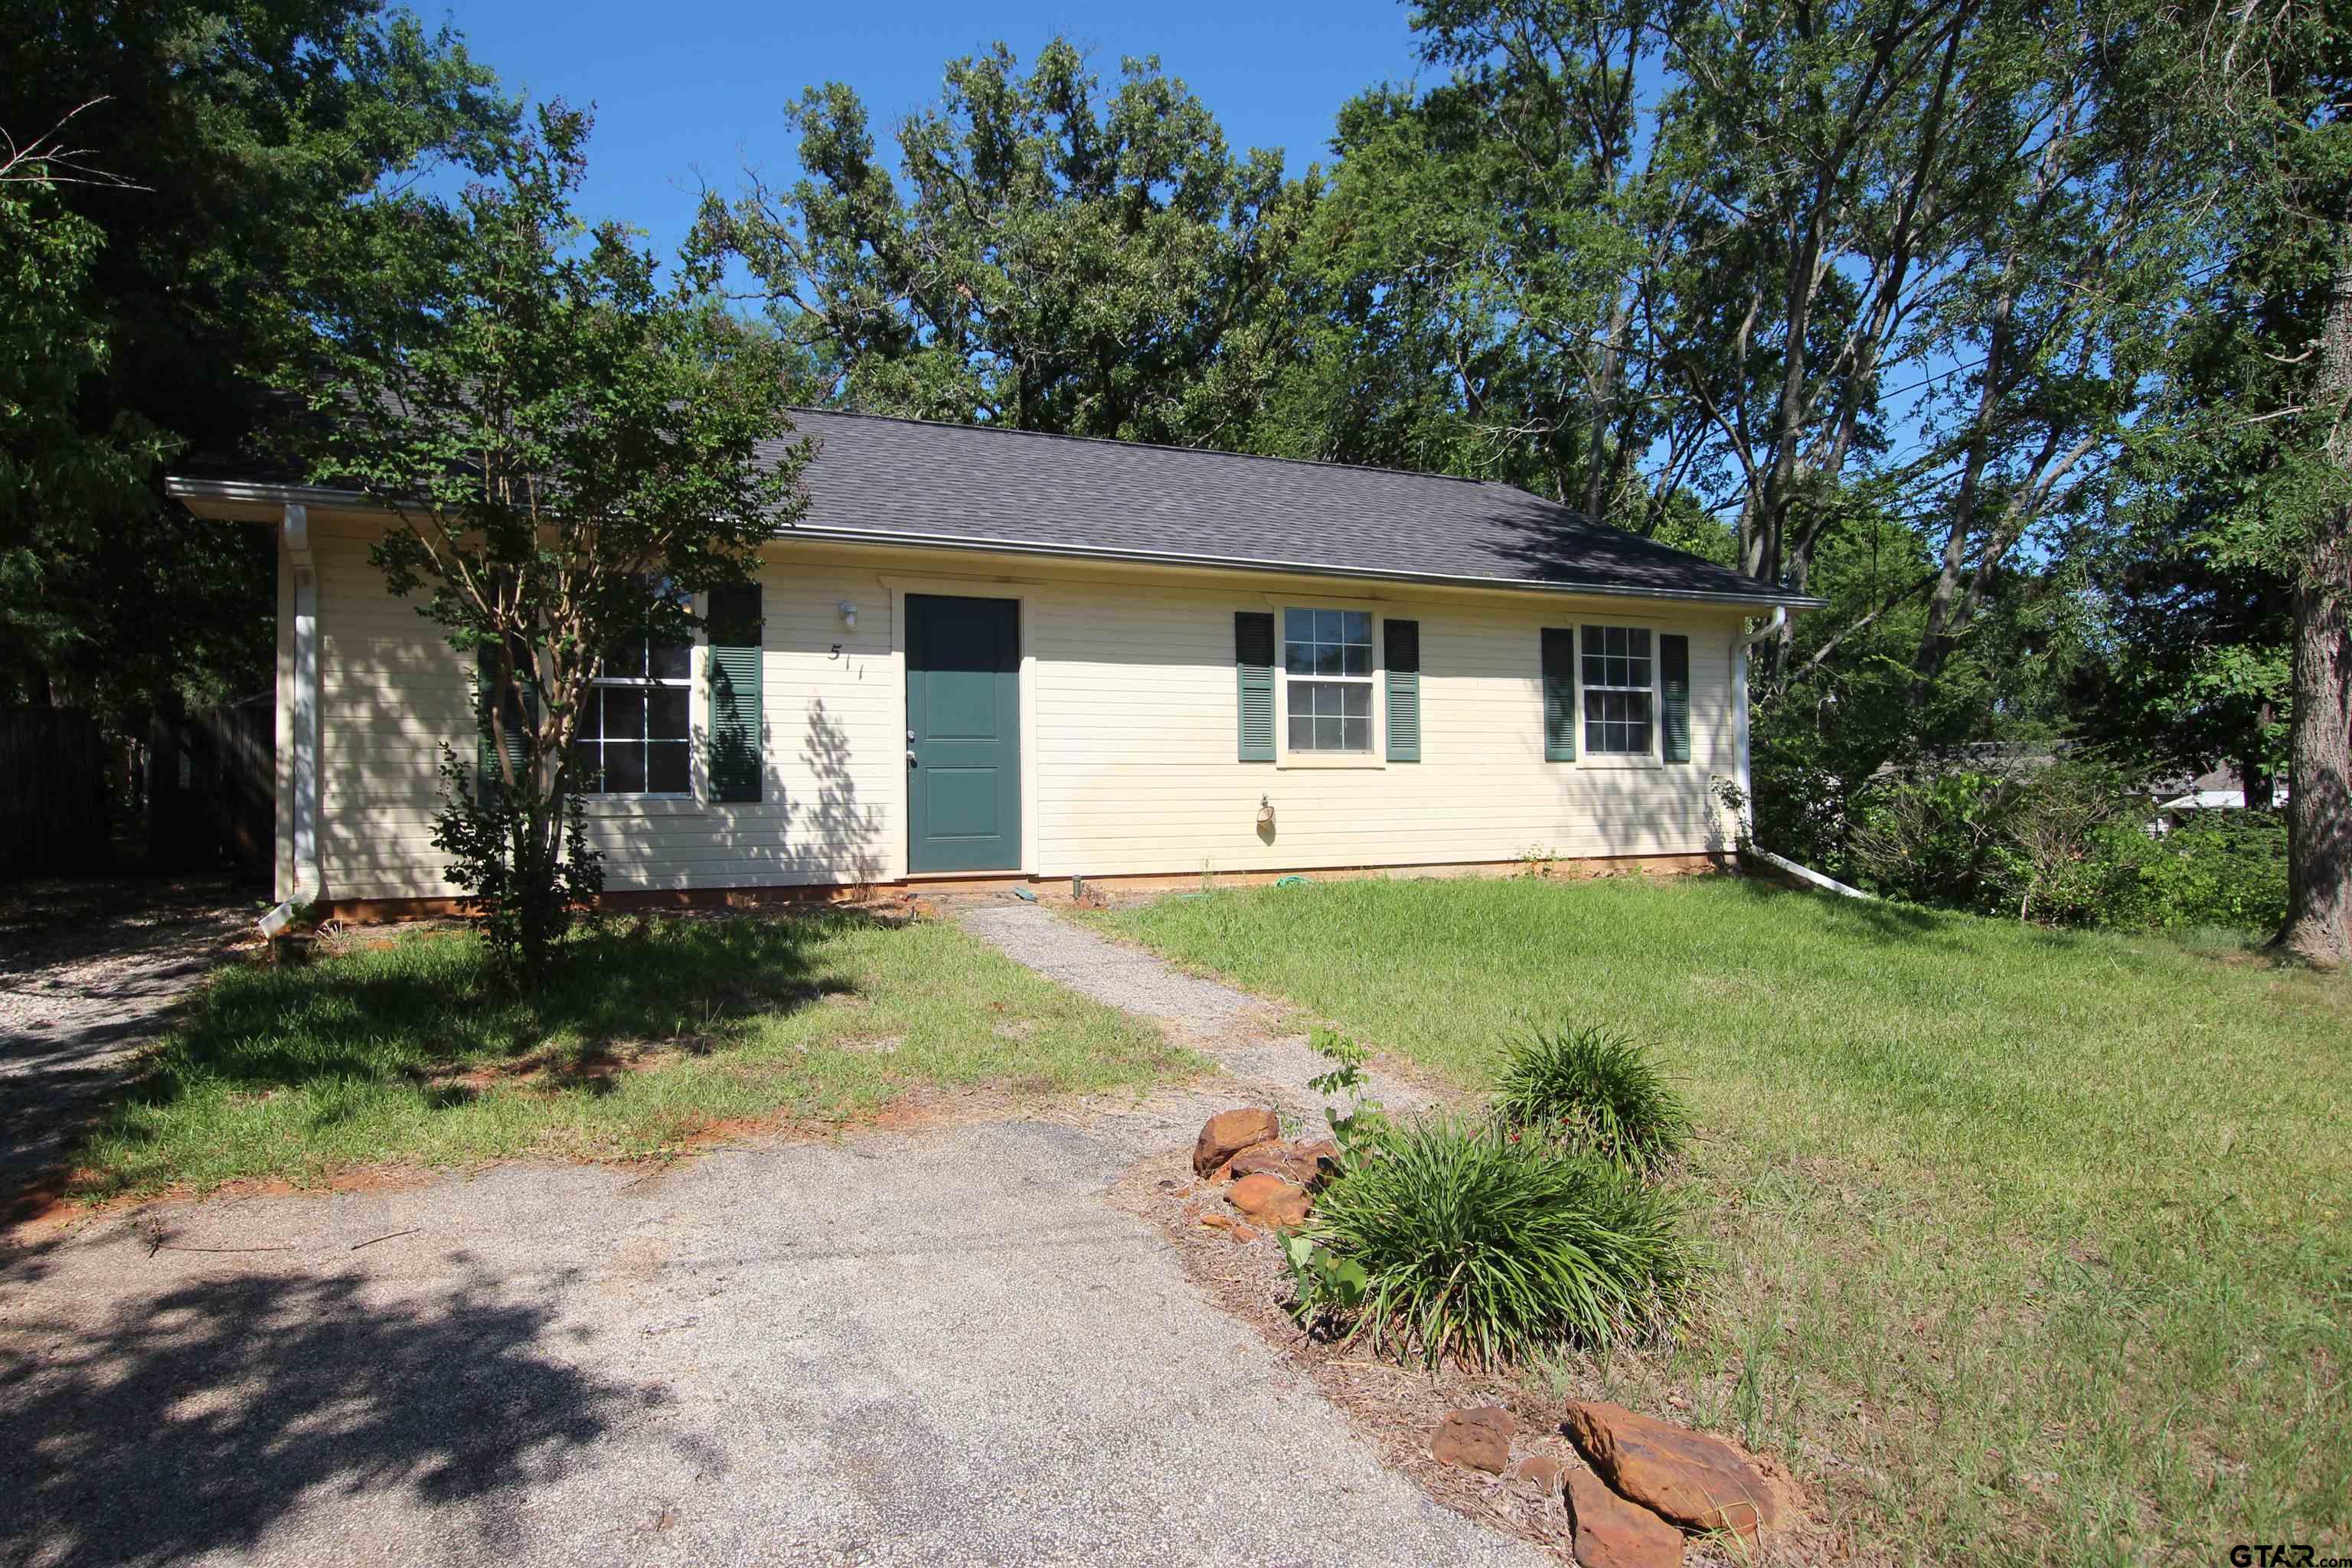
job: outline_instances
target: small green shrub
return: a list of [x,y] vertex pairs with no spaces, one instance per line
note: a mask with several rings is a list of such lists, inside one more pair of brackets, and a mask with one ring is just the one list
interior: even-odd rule
[[1364,1097],[1370,1081],[1363,1067],[1370,1053],[1352,1037],[1318,1025],[1310,1031],[1310,1048],[1334,1065],[1330,1069],[1309,1079],[1307,1087],[1321,1095],[1346,1094],[1349,1101],[1345,1110],[1327,1103],[1325,1113],[1335,1141],[1340,1148],[1343,1165],[1360,1161],[1385,1137],[1391,1124],[1380,1101]]
[[1330,1257],[1321,1268],[1346,1295],[1301,1302],[1304,1313],[1388,1353],[1487,1367],[1570,1344],[1591,1346],[1665,1337],[1683,1321],[1697,1269],[1674,1200],[1612,1165],[1563,1152],[1492,1124],[1437,1119],[1396,1128],[1373,1156],[1324,1190],[1307,1239]]
[[1507,1048],[1493,1104],[1496,1115],[1512,1130],[1561,1142],[1646,1175],[1661,1169],[1687,1141],[1688,1110],[1643,1049],[1631,1039],[1595,1026],[1554,1032],[1539,1030]]

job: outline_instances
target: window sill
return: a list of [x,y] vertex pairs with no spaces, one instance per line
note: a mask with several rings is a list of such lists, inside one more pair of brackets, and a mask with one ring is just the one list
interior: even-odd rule
[[702,801],[691,795],[591,795],[583,797],[583,815],[593,818],[665,817],[705,815],[706,806]]
[[1573,765],[1582,768],[1603,771],[1662,771],[1665,764],[1654,757],[1623,756],[1581,756]]
[[1385,758],[1375,754],[1326,754],[1299,753],[1283,755],[1276,763],[1277,771],[1320,770],[1355,770],[1384,768],[1387,764]]

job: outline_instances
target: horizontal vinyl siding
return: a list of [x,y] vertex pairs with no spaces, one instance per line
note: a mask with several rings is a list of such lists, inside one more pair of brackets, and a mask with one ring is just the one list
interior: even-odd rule
[[[772,886],[877,879],[898,874],[893,767],[902,754],[900,679],[872,572],[772,569],[764,574],[763,800],[753,804],[590,802],[589,837],[606,856],[606,885],[614,889]],[[321,852],[329,898],[447,897],[442,858],[430,842],[437,795],[436,758],[445,740],[472,763],[471,666],[448,647],[436,626],[386,593],[362,533],[313,531],[320,579],[322,707]],[[843,627],[836,605],[845,598],[877,606],[856,632]],[[700,787],[706,697],[698,680],[695,712],[697,783]]]
[[[1697,852],[1715,844],[1710,782],[1731,770],[1730,612],[1631,605],[1588,614],[1552,605],[1415,599],[1408,591],[1372,608],[1420,622],[1422,761],[1358,768],[1308,769],[1236,761],[1234,612],[1281,607],[1263,577],[1222,591],[1042,574],[1012,585],[817,563],[780,552],[763,567],[763,798],[756,803],[590,803],[591,839],[606,853],[608,888],[669,889],[882,880],[904,875],[904,671],[893,590],[1023,595],[1032,865],[1039,875],[1108,875],[1507,860],[1532,850],[1566,857]],[[413,605],[387,595],[359,531],[313,528],[320,593],[322,712],[321,850],[331,899],[446,896],[440,857],[430,843],[441,742],[472,759],[471,671]],[[1634,770],[1543,761],[1538,653],[1542,626],[1632,621],[1691,636],[1693,762]],[[700,788],[705,692],[697,681],[696,778]],[[1276,807],[1272,843],[1255,829],[1261,795]],[[856,630],[842,626],[841,601],[861,606]]]
[[[1711,778],[1730,772],[1732,734],[1727,706],[1731,618],[1720,614],[1645,606],[1569,616],[1559,606],[1494,607],[1418,603],[1407,595],[1372,608],[1420,622],[1422,762],[1334,768],[1241,763],[1234,758],[1232,611],[1282,605],[1280,594],[1195,595],[1074,585],[1043,592],[1036,605],[1039,872],[1107,875],[1507,860],[1534,850],[1564,857],[1695,853],[1716,845]],[[1643,768],[1544,761],[1540,710],[1539,632],[1588,620],[1635,622],[1692,637],[1694,737],[1692,763]],[[1261,796],[1276,807],[1271,843],[1256,828]]]

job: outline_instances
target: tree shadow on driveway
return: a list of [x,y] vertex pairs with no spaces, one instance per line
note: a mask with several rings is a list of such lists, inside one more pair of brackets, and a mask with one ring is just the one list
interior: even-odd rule
[[478,1546],[496,1551],[500,1534],[516,1537],[516,1488],[557,1477],[646,1394],[605,1383],[535,1348],[551,1325],[547,1309],[499,1300],[483,1277],[423,1300],[374,1300],[360,1276],[321,1278],[240,1277],[191,1281],[120,1303],[102,1327],[49,1310],[40,1317],[11,1314],[0,1362],[0,1562],[158,1563],[207,1552],[248,1550],[310,1496],[334,1500],[338,1513],[372,1494],[407,1494],[399,1503],[435,1509],[479,1501],[462,1526]]

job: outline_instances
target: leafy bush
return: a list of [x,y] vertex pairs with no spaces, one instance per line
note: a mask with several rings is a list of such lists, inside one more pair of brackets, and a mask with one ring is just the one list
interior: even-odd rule
[[1307,1240],[1329,1253],[1328,1271],[1347,1297],[1302,1301],[1302,1312],[1369,1339],[1371,1348],[1436,1363],[1449,1357],[1472,1365],[1492,1365],[1565,1344],[1599,1345],[1666,1336],[1683,1321],[1695,1287],[1696,1266],[1673,1200],[1613,1165],[1573,1156],[1493,1124],[1435,1119],[1396,1129],[1377,1154],[1325,1189]]
[[2109,923],[2154,928],[2225,927],[2243,931],[2273,931],[2284,922],[2287,898],[2286,827],[2284,815],[2262,810],[2206,811],[2160,838],[2134,830],[2115,832],[2106,851],[2122,871]]
[[558,803],[562,816],[561,847],[549,845],[532,819],[533,798],[525,791],[509,789],[495,779],[473,780],[468,766],[446,744],[440,764],[441,805],[434,818],[433,845],[450,858],[444,879],[464,890],[463,905],[477,914],[494,972],[509,984],[530,985],[544,977],[556,945],[570,928],[575,912],[603,890],[603,855],[587,843],[581,795],[569,788]]
[[2017,781],[1991,773],[1958,771],[1894,781],[1877,789],[1869,805],[1862,812],[1851,840],[1852,869],[1857,880],[1871,890],[1916,902],[1984,911],[1997,908],[2003,898],[2002,854],[2018,813],[2022,792]]
[[1686,1107],[1662,1073],[1633,1040],[1596,1026],[1551,1032],[1539,1029],[1507,1048],[1493,1104],[1496,1113],[1510,1128],[1548,1137],[1644,1174],[1656,1173],[1686,1141],[1689,1120]]
[[2145,832],[2148,803],[2126,791],[2116,775],[2094,764],[2066,762],[2019,779],[1967,771],[1894,782],[1880,788],[1853,837],[1856,879],[1874,891],[1923,903],[2011,916],[2049,925],[2153,929],[2221,926],[2241,930],[2272,929],[2284,921],[2286,887],[2285,831],[2283,816],[2260,811],[2208,811],[2160,838]]

